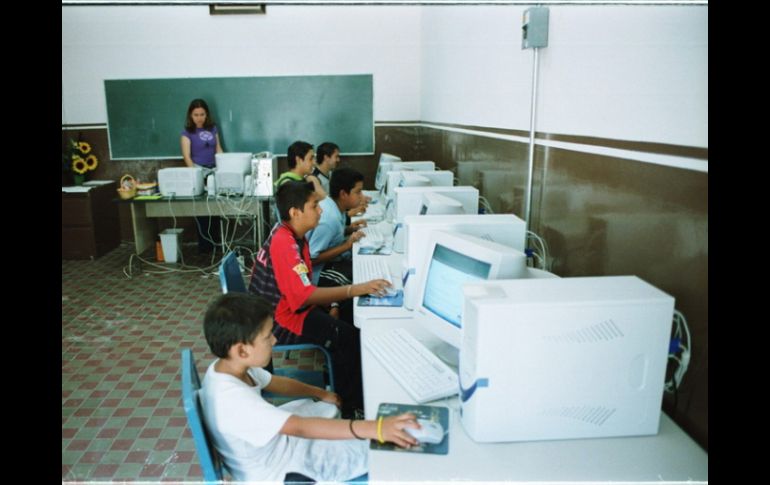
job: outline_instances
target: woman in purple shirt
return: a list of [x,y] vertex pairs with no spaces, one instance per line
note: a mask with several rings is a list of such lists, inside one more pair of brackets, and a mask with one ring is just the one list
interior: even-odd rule
[[181,134],[181,147],[185,164],[189,167],[196,165],[208,168],[215,168],[215,153],[223,153],[217,128],[210,114],[207,103],[202,99],[194,99],[189,105],[186,118],[185,129]]
[[[215,167],[215,153],[223,153],[217,128],[210,114],[207,103],[202,99],[194,99],[188,107],[184,130],[182,131],[180,140],[182,153],[186,166],[190,167],[199,166],[212,169]],[[219,239],[219,217],[213,216],[195,217],[198,233],[198,248],[200,253],[210,253]]]

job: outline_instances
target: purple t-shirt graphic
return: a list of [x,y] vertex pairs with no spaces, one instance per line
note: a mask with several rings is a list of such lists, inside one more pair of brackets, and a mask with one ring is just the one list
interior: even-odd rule
[[191,157],[194,163],[201,166],[209,168],[214,168],[215,164],[217,126],[213,126],[210,130],[205,128],[196,128],[193,134],[184,129],[181,134],[189,139],[191,143],[190,150]]

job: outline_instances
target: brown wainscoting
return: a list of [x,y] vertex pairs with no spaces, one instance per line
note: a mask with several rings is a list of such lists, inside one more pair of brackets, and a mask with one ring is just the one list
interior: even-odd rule
[[[554,272],[561,276],[636,275],[675,297],[677,307],[687,318],[693,341],[690,366],[678,394],[676,411],[673,395],[664,395],[664,408],[702,447],[708,448],[708,173],[538,145],[535,151],[531,228],[548,241]],[[441,168],[455,170],[463,181],[476,186],[496,212],[511,212],[524,217],[527,171],[527,144],[422,126],[413,147],[419,148],[418,159],[435,160]],[[671,150],[670,154],[693,156],[686,146],[681,151]],[[382,150],[401,155],[394,146],[378,145]],[[635,144],[629,142],[611,147],[628,149]],[[577,137],[568,141],[586,143],[584,139]]]

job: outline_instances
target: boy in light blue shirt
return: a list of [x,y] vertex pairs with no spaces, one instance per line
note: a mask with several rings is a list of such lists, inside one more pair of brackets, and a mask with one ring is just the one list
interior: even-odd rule
[[363,232],[356,230],[366,225],[365,220],[358,221],[346,227],[346,211],[360,205],[363,198],[363,174],[351,168],[341,168],[333,171],[330,183],[330,195],[318,204],[323,209],[318,226],[308,234],[310,253],[314,269],[313,283],[319,286],[336,286],[350,284],[352,280],[351,247],[364,236]]

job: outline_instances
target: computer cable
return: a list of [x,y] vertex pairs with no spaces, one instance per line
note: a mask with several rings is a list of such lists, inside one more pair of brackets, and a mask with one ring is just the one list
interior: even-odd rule
[[478,200],[479,198],[479,202],[482,206],[485,212],[489,214],[493,214],[494,212],[491,207],[491,206],[488,201],[484,196],[479,195]]
[[675,393],[680,386],[689,366],[691,351],[691,335],[685,318],[683,314],[675,309],[673,317],[674,321],[674,332],[669,349],[669,359],[675,361],[677,366],[673,373],[671,378],[665,384],[664,389],[670,393]]
[[526,251],[528,256],[531,255],[540,261],[540,268],[546,271],[550,271],[550,262],[548,258],[548,247],[545,240],[529,229],[527,232],[527,240],[533,242],[534,249],[528,247]]

